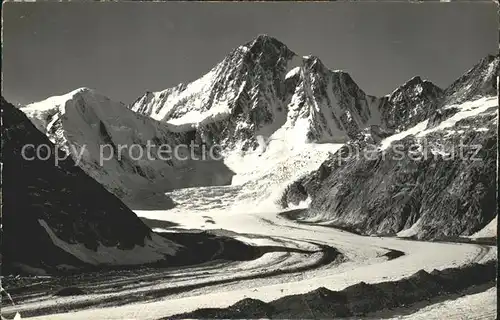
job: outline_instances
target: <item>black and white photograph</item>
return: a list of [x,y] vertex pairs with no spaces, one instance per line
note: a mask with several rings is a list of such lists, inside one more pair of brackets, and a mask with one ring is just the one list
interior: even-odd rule
[[7,1],[2,4],[1,193],[1,319],[66,320],[257,319],[391,319],[422,320],[497,319],[497,240],[499,33],[499,4],[493,1],[436,3],[414,2],[245,2],[178,1],[160,2],[39,2]]

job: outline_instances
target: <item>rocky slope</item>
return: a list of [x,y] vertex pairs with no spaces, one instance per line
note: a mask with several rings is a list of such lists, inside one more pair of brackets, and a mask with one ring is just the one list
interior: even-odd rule
[[370,96],[364,93],[346,72],[329,70],[317,57],[310,56],[300,57],[275,38],[261,34],[256,39],[236,48],[227,57],[201,78],[189,84],[183,84],[158,92],[148,92],[130,106],[131,110],[164,122],[194,128],[198,139],[222,145],[224,149],[253,150],[259,146],[258,137],[265,141],[271,140],[278,129],[286,129],[290,137],[309,142],[343,142],[370,124],[381,124],[380,113],[388,99]]
[[471,100],[475,98],[486,96],[492,96],[497,95],[497,78],[499,74],[500,60],[498,55],[488,55],[482,59],[473,67],[449,86],[444,92],[445,97],[441,105],[448,105],[460,103]]
[[409,80],[404,84],[392,92],[387,98],[388,101],[382,111],[382,123],[388,128],[400,131],[408,128],[428,118],[439,106],[444,94],[443,90],[438,87],[431,82],[426,80],[422,80],[418,75]]
[[[446,89],[435,103],[438,107],[427,115],[427,119],[413,125],[413,119],[408,118],[407,130],[392,132],[375,127],[364,131],[321,165],[319,169],[291,184],[284,193],[280,203],[285,207],[311,198],[310,207],[299,218],[314,222],[329,222],[333,225],[343,227],[366,234],[388,234],[421,238],[440,238],[452,236],[468,236],[485,226],[496,216],[496,173],[498,102],[496,92],[499,56],[486,58]],[[434,90],[438,97],[441,92]]]
[[65,153],[57,150],[54,144],[33,125],[23,113],[2,98],[1,102],[2,120],[2,222],[3,226],[2,243],[2,272],[7,275],[10,271],[33,273],[52,273],[95,265],[130,265],[147,263],[167,259],[175,254],[179,247],[175,243],[156,235],[131,211],[118,199],[85,173],[70,158],[55,164],[54,152]]
[[[81,88],[62,96],[51,97],[43,101],[31,104],[21,109],[30,118],[37,128],[48,136],[50,140],[67,152],[85,172],[102,184],[132,208],[153,208],[157,206],[164,208],[172,207],[173,203],[163,193],[178,188],[202,185],[217,185],[230,183],[232,174],[222,163],[210,157],[199,147],[195,148],[193,154],[189,148],[193,133],[187,132],[179,133],[176,127],[142,116],[127,109],[123,104],[113,101],[89,88]],[[175,153],[177,145],[178,157]]]
[[486,264],[474,264],[461,268],[450,268],[442,270],[434,270],[430,273],[421,270],[410,276],[397,281],[390,281],[372,284],[361,282],[339,291],[333,291],[323,287],[303,294],[289,295],[269,302],[248,298],[239,301],[225,308],[203,308],[187,313],[170,316],[161,319],[211,318],[209,319],[304,319],[361,318],[379,318],[381,315],[374,312],[385,310],[384,319],[389,315],[401,317],[399,308],[406,308],[417,303],[424,304],[429,304],[441,297],[467,293],[473,286],[493,287],[495,283],[495,262],[490,262]]

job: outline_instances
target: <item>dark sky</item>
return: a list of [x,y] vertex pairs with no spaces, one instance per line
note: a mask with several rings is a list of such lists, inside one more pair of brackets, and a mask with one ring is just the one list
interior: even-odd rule
[[4,4],[3,95],[13,103],[26,103],[65,93],[82,86],[93,88],[113,99],[130,103],[147,90],[156,91],[196,79],[209,70],[232,49],[263,33],[276,37],[299,55],[315,54],[330,68],[347,70],[365,92],[378,95],[386,94],[413,76],[419,75],[443,87],[448,85],[488,53],[496,53],[498,46],[497,11],[494,3],[432,3],[420,4],[398,3],[205,3],[198,2],[143,3],[10,3]]

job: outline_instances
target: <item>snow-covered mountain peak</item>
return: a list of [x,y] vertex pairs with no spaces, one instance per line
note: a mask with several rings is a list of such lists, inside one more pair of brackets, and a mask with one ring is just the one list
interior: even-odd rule
[[497,78],[499,74],[500,54],[495,55],[489,55],[481,59],[478,63],[444,90],[446,98],[443,104],[455,104],[474,99],[475,98],[483,96],[492,96],[497,94]]
[[[242,151],[253,150],[258,147],[256,136],[268,139],[282,127],[299,140],[311,142],[341,142],[353,137],[370,125],[379,125],[386,128],[399,130],[425,118],[443,103],[445,94],[442,89],[418,75],[410,79],[387,96],[379,98],[367,95],[357,84],[347,71],[329,69],[319,57],[312,55],[298,56],[280,41],[267,35],[260,35],[254,39],[234,49],[219,63],[200,79],[186,85],[182,84],[156,93],[147,93],[130,106],[131,110],[176,126],[178,130],[195,131],[197,138],[210,144],[217,143],[228,149],[236,147]],[[492,56],[485,59],[482,78],[495,73],[497,59]]]
[[[52,96],[38,102],[34,102],[23,107],[23,111],[27,112],[34,111],[41,111],[51,109],[58,107],[63,114],[65,111],[65,107],[68,107],[72,105],[77,101],[81,101],[83,100],[88,102],[93,101],[95,106],[100,106],[100,101],[110,101],[110,99],[106,96],[93,89],[86,87],[82,87],[58,96]],[[123,103],[119,102],[118,103],[123,105]]]
[[302,57],[303,63],[303,67],[309,70],[310,71],[321,73],[323,74],[328,73],[337,72],[338,70],[334,71],[330,69],[323,63],[319,57],[312,55],[308,55],[310,56]]
[[277,39],[273,37],[266,34],[260,34],[254,39],[246,43],[245,46],[251,48],[255,50],[254,52],[264,50],[266,46],[267,47],[282,48],[286,48],[287,46],[283,43]]
[[37,128],[42,132],[47,133],[51,130],[58,119],[69,112],[76,112],[81,113],[85,110],[93,109],[97,111],[94,112],[100,112],[99,109],[105,108],[109,108],[109,105],[117,106],[121,108],[125,107],[124,103],[112,101],[107,97],[93,89],[85,87],[82,87],[65,94],[57,96],[53,96],[39,102],[35,102],[27,105],[21,109],[32,121]]
[[80,88],[76,89],[64,94],[57,96],[52,96],[38,102],[34,102],[23,107],[23,109],[25,108],[43,110],[49,108],[53,108],[54,105],[63,106],[67,101],[72,99],[78,96],[83,96],[89,94],[95,94],[95,90],[85,87]]
[[343,84],[342,85],[355,87],[360,90],[357,84],[352,78],[349,73],[343,70],[331,69],[325,65],[319,57],[312,55],[310,55],[302,58],[303,63],[302,67],[307,72],[311,74],[315,74],[315,77],[321,78],[325,80],[332,79],[337,82],[337,85]]
[[310,66],[314,65],[318,62],[321,67],[325,67],[324,66],[322,62],[319,57],[318,57],[314,55],[309,55],[307,56],[303,56],[304,64]]
[[222,63],[230,61],[236,66],[243,64],[249,64],[250,66],[259,65],[265,68],[271,67],[272,63],[276,63],[280,60],[288,60],[297,55],[287,47],[284,43],[273,37],[266,35],[259,35],[259,36],[243,45],[238,47],[234,50],[224,59]]
[[[264,72],[272,72],[271,68],[278,68],[283,65],[287,66],[287,61],[292,60],[295,54],[277,39],[266,35],[260,35],[254,39],[233,49],[226,57],[200,78],[188,84],[181,83],[174,87],[157,92],[148,91],[134,102],[130,107],[133,111],[150,116],[156,120],[171,121],[177,125],[185,124],[188,128],[197,126],[198,122],[210,121],[214,114],[209,111],[205,116],[193,117],[193,112],[202,113],[214,108],[214,100],[230,101],[235,99],[242,86],[246,84],[249,78],[256,80],[265,77]],[[217,105],[223,109],[226,102]],[[214,112],[219,115],[228,112]],[[300,64],[295,62],[296,66]]]
[[417,75],[415,76],[414,76],[408,80],[409,81],[405,82],[406,83],[402,85],[404,86],[409,85],[416,83],[423,83],[421,82],[426,81],[421,78],[421,76]]
[[441,95],[443,90],[430,81],[424,80],[419,76],[414,76],[396,89],[388,96],[391,101],[401,100],[405,98],[402,96],[409,96],[413,97],[420,96],[436,96]]
[[[150,206],[143,202],[145,195],[157,202],[164,201],[168,207],[172,205],[170,200],[164,196],[164,192],[175,187],[179,188],[198,184],[202,185],[223,184],[229,182],[231,173],[221,164],[216,163],[209,165],[205,162],[191,160],[190,150],[182,150],[181,160],[174,157],[165,160],[158,157],[157,152],[160,147],[167,145],[172,147],[182,144],[190,145],[190,133],[179,133],[174,125],[160,122],[129,110],[123,103],[115,101],[93,90],[79,89],[65,95],[47,99],[42,102],[30,105],[22,109],[39,130],[46,134],[50,140],[77,160],[80,167],[109,190],[129,205],[134,205],[140,202],[140,206]],[[194,177],[186,168],[197,168],[198,172],[205,170],[205,166],[211,168],[211,172],[204,173],[202,177]],[[142,152],[131,152],[132,147],[142,146]],[[148,143],[154,147],[147,150]],[[149,152],[154,156],[145,156]],[[157,95],[152,93],[146,96]],[[110,158],[103,161],[104,157]]]
[[261,136],[267,139],[283,125],[290,128],[300,124],[301,140],[314,141],[334,141],[343,140],[372,120],[378,123],[378,110],[369,111],[371,105],[378,109],[379,100],[368,96],[360,89],[348,73],[338,70],[331,70],[316,56],[299,57],[280,41],[267,35],[260,36],[234,49],[219,63],[201,78],[187,85],[181,85],[156,93],[147,93],[130,106],[131,110],[171,124],[184,130],[195,130],[199,138],[210,143],[218,143],[230,148],[237,147],[244,151],[257,147],[256,137]]
[[95,94],[97,93],[96,90],[92,89],[88,87],[81,87],[71,92],[74,94]]
[[388,101],[382,113],[383,122],[385,126],[392,129],[399,130],[415,124],[428,117],[437,108],[444,95],[443,90],[431,82],[423,79],[419,76],[414,76],[396,89],[392,93],[387,96]]
[[395,90],[395,91],[413,88],[419,86],[420,88],[424,82],[420,76],[415,76],[411,78],[402,85]]

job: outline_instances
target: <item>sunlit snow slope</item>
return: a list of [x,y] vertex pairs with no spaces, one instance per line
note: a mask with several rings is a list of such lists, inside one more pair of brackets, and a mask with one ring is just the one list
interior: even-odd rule
[[[176,146],[183,145],[189,146],[189,133],[181,133],[173,126],[159,122],[128,110],[123,104],[113,101],[89,88],[81,88],[62,96],[52,97],[40,102],[31,104],[21,109],[30,118],[37,128],[46,134],[56,144],[68,152],[82,169],[133,208],[148,208],[172,206],[171,200],[164,196],[164,192],[177,188],[205,185],[217,185],[229,183],[233,174],[222,162],[207,158],[193,161],[191,151],[188,147],[177,148],[178,156],[174,153]],[[196,154],[201,153],[200,149],[195,149]],[[170,150],[168,154],[160,150]]]

